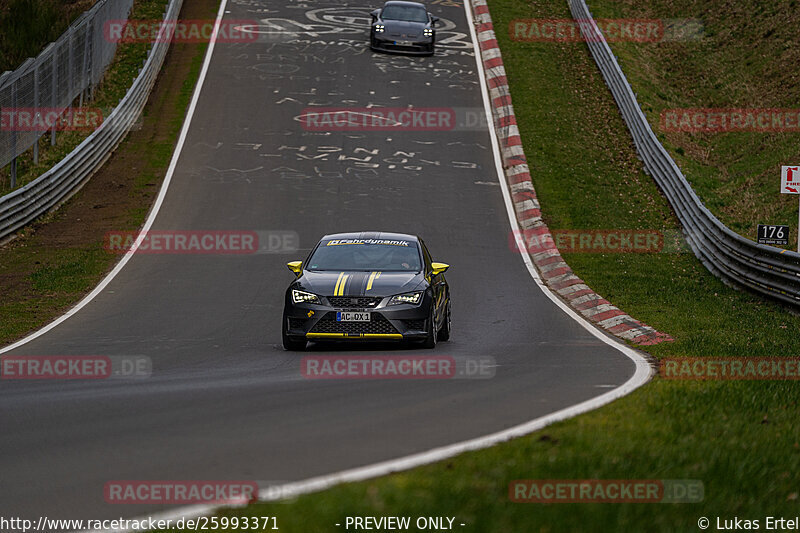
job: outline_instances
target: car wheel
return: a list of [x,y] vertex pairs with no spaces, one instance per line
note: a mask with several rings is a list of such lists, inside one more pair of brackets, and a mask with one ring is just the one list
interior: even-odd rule
[[284,315],[282,331],[282,340],[284,349],[288,351],[305,351],[308,342],[304,339],[296,339],[289,336],[287,332],[287,319]]
[[451,325],[451,313],[450,302],[449,299],[446,306],[445,317],[442,326],[438,333],[438,341],[447,341],[450,339]]
[[423,342],[423,347],[430,349],[435,348],[438,338],[438,329],[436,326],[435,319],[434,307],[432,303],[427,335],[427,336]]

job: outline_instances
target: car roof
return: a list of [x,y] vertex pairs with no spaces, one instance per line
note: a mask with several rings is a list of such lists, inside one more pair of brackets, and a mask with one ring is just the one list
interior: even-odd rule
[[418,2],[414,2],[403,0],[388,0],[383,6],[386,7],[392,5],[397,5],[411,7],[420,7],[426,9],[424,4]]
[[418,236],[407,234],[390,232],[368,231],[361,232],[351,232],[324,235],[320,241],[335,239],[359,239],[394,240],[405,240],[417,243],[419,240]]

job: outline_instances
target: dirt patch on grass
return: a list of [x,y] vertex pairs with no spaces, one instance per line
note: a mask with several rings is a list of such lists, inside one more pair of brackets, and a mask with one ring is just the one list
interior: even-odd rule
[[[43,325],[73,305],[97,284],[120,258],[102,249],[104,235],[111,230],[140,228],[164,177],[207,44],[173,44],[170,50],[140,122],[141,127],[132,131],[108,161],[76,195],[59,209],[26,228],[19,237],[0,249],[0,315],[4,316],[0,328],[0,343],[7,343]],[[194,0],[184,2],[180,17],[186,19],[212,18],[218,5],[217,0]]]

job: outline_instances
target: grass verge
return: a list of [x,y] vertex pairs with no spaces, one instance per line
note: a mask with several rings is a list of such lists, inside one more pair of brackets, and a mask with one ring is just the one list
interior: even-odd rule
[[[609,406],[487,450],[467,453],[443,462],[370,481],[344,485],[286,503],[254,504],[244,509],[221,511],[223,516],[276,516],[281,531],[339,531],[346,516],[454,516],[462,531],[697,531],[698,518],[707,517],[713,522],[735,517],[757,519],[764,528],[766,515],[795,517],[799,490],[796,473],[800,464],[800,427],[795,423],[800,392],[793,381],[678,381],[656,378],[653,382]],[[490,7],[510,82],[518,123],[545,218],[551,229],[676,229],[677,221],[651,179],[643,173],[624,123],[584,43],[525,43],[510,41],[506,27],[516,18],[571,18],[564,0],[491,0]],[[645,348],[656,357],[690,357],[797,356],[799,344],[800,318],[778,305],[730,289],[717,280],[690,254],[570,254],[564,258],[594,290],[641,320],[674,337],[676,341]],[[704,501],[690,504],[599,503],[522,504],[509,502],[508,484],[515,479],[695,479],[705,484]]]
[[16,68],[29,57],[34,57],[48,44],[56,40],[68,27],[71,22],[94,4],[94,0],[0,0],[0,73]]
[[797,196],[779,194],[780,165],[800,164],[800,129],[795,118],[793,131],[702,133],[670,132],[660,128],[660,115],[664,110],[692,108],[794,109],[797,118],[799,81],[795,73],[800,60],[800,46],[795,29],[800,23],[800,9],[796,0],[782,0],[766,3],[755,0],[741,0],[732,4],[720,1],[697,2],[693,0],[594,0],[590,4],[597,18],[694,19],[702,23],[703,30],[697,38],[652,43],[616,42],[610,43],[653,129],[709,209],[733,230],[756,240],[757,224],[787,224],[792,228],[787,249],[796,250]]

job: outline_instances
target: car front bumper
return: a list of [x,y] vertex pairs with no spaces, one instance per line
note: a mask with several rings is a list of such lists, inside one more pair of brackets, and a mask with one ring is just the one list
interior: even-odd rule
[[434,39],[429,37],[411,39],[407,42],[411,44],[397,44],[397,40],[382,36],[378,33],[372,32],[371,41],[371,48],[375,50],[396,52],[400,52],[410,54],[430,54],[434,52]]
[[[390,306],[386,305],[389,298],[385,298],[378,306],[371,308],[334,307],[326,304],[315,304],[286,302],[284,318],[287,322],[287,335],[294,339],[305,339],[311,341],[386,341],[423,340],[427,335],[428,323],[430,316],[430,298],[427,293],[419,305],[402,304]],[[336,322],[337,311],[362,311],[370,313],[370,322]]]

